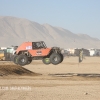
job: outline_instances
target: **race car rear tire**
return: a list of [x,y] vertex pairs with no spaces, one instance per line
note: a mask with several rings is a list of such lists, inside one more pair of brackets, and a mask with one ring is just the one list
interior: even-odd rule
[[60,53],[61,58],[61,62],[60,63],[64,60],[64,56],[61,54]]
[[61,55],[57,53],[52,53],[50,57],[50,60],[52,64],[57,65],[57,64],[61,63],[62,59]]
[[27,64],[29,64],[33,61],[32,60],[31,58],[30,61],[29,59]]

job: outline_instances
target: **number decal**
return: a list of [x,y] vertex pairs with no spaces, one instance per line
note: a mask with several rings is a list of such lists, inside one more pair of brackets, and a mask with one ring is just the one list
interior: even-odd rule
[[32,46],[26,46],[26,50],[32,49]]
[[37,50],[36,55],[41,55],[42,53],[42,51],[38,51]]

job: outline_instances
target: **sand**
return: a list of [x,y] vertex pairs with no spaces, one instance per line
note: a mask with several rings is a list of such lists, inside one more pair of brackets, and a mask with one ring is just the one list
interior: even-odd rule
[[[100,57],[85,57],[85,58],[82,63],[78,63],[78,58],[76,57],[71,57],[67,58],[67,56],[62,63],[58,65],[51,65],[53,64],[47,65],[43,64],[42,61],[33,61],[30,65],[22,66],[24,67],[14,65],[13,63],[5,62],[0,62],[0,73],[4,72],[2,73],[4,74],[0,76],[0,100],[100,100]],[[23,72],[20,74],[19,75],[18,71],[19,71]],[[17,72],[17,74],[15,70],[16,68]]]

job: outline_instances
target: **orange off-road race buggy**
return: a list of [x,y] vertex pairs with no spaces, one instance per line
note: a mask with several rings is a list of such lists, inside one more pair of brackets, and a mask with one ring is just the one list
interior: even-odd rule
[[14,56],[13,57],[13,62],[16,64],[18,64],[22,66],[29,64],[33,61],[31,60],[42,60],[44,64],[48,64],[52,63],[52,64],[56,65],[62,62],[64,57],[63,56],[61,53],[61,49],[58,47],[47,48],[44,42],[45,41],[41,41],[37,42],[26,42],[20,45],[17,49]]

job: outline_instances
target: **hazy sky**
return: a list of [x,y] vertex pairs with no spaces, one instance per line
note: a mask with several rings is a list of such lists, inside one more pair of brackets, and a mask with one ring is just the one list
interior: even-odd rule
[[96,37],[100,39],[100,0],[0,0],[0,16],[12,16],[16,17],[29,19],[29,20],[37,22],[41,24],[47,23],[53,26],[56,26],[61,27],[67,29],[73,32],[74,33],[78,33],[87,34],[91,36]]

